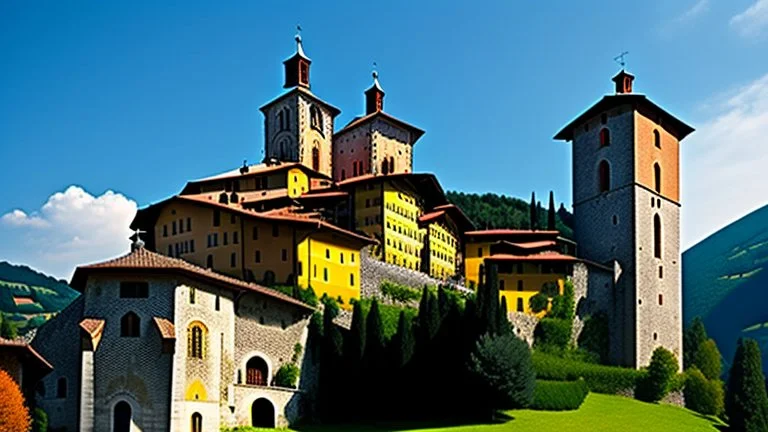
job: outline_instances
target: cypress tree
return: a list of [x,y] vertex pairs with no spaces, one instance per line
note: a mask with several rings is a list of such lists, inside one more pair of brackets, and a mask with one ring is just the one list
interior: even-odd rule
[[502,335],[508,333],[511,329],[508,317],[508,308],[507,304],[506,297],[501,297],[501,304],[498,315],[498,321],[496,327],[497,333]]
[[440,314],[439,306],[437,297],[434,295],[429,295],[429,305],[428,309],[427,322],[428,336],[430,341],[434,339],[438,332],[441,324],[442,318]]
[[363,366],[361,372],[360,382],[365,382],[366,386],[362,388],[361,395],[367,402],[359,404],[361,410],[359,414],[373,416],[385,400],[384,391],[387,381],[385,340],[383,332],[382,320],[379,308],[378,301],[374,298],[367,315],[365,332],[366,338]]
[[400,312],[397,331],[392,340],[392,344],[394,355],[394,368],[396,371],[401,369],[409,363],[413,355],[414,347],[414,341],[411,323],[403,309]]
[[536,209],[537,225],[537,229],[542,229],[544,226],[545,220],[545,216],[541,202],[542,201],[538,201],[537,204]]
[[348,366],[353,368],[358,367],[363,357],[365,350],[366,333],[365,330],[365,320],[360,302],[359,301],[354,304],[351,327],[344,341],[344,353],[348,362]]
[[366,363],[368,367],[377,368],[377,363],[383,360],[385,348],[385,341],[383,329],[382,319],[377,299],[374,298],[367,316],[365,334],[366,335],[365,350]]
[[730,426],[730,430],[754,432],[768,430],[768,396],[766,395],[765,378],[762,371],[761,353],[756,341],[749,339],[739,339],[728,382],[725,404]]
[[438,300],[439,314],[442,318],[447,314],[448,310],[448,297],[445,291],[445,289],[442,285],[438,287]]
[[343,353],[343,337],[338,327],[333,321],[337,313],[337,309],[326,306],[324,310],[323,319],[323,336],[321,350],[321,359],[319,375],[319,389],[318,406],[321,417],[328,419],[334,418],[336,414],[333,410],[340,405],[337,405],[338,397],[344,397],[343,393],[337,394],[341,386],[338,385],[338,380],[343,377],[342,371],[340,367]]
[[536,207],[535,192],[532,192],[530,205],[529,212],[529,226],[531,230],[536,230],[538,227],[538,217]]
[[687,369],[694,365],[694,358],[700,347],[708,338],[705,327],[701,318],[696,316],[692,321],[690,325],[685,331],[683,337],[684,341],[683,361],[684,359],[684,368]]
[[554,196],[553,191],[550,191],[549,196],[548,220],[547,226],[548,230],[552,231],[556,230],[555,206],[554,200]]
[[498,265],[494,263],[489,263],[486,267],[486,283],[483,290],[483,303],[481,304],[480,316],[481,332],[488,333],[496,334],[498,330],[499,299],[498,278]]

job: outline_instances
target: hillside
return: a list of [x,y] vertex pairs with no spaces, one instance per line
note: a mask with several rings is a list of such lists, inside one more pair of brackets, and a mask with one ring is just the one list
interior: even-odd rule
[[768,323],[768,309],[764,306],[768,298],[768,214],[768,206],[765,206],[723,228],[683,253],[683,308],[684,322],[688,323],[696,316],[702,317],[709,335],[715,339],[722,353],[727,367],[732,359],[738,338],[743,336],[757,339],[761,346],[764,367],[768,367]]
[[[530,228],[530,202],[517,198],[489,193],[483,194],[467,193],[452,191],[448,191],[446,195],[449,201],[459,207],[474,223],[478,229],[506,228],[519,229]],[[561,202],[556,213],[556,226],[561,235],[567,238],[573,238],[572,223],[572,215]],[[541,208],[538,213],[540,227],[547,228],[547,209],[548,203],[539,201],[538,204]]]
[[21,332],[37,327],[69,304],[78,294],[64,282],[38,272],[26,266],[19,266],[4,262],[0,262],[0,311],[15,322]]

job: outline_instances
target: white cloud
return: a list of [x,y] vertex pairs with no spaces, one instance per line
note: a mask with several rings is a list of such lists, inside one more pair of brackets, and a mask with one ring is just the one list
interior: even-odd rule
[[693,19],[701,15],[709,10],[710,6],[710,0],[699,0],[677,18],[676,21],[680,22],[684,21],[688,21]]
[[751,37],[759,35],[768,25],[768,0],[756,0],[756,2],[742,12],[732,17],[730,21],[731,26],[735,28],[742,36]]
[[725,95],[720,96],[703,106],[710,112],[709,119],[698,124],[698,130],[682,144],[683,161],[683,246],[687,248],[731,222],[768,203],[768,146],[768,73],[762,77]]
[[57,277],[68,278],[76,266],[113,257],[129,250],[130,224],[137,210],[137,203],[123,195],[112,191],[107,191],[99,196],[94,196],[77,186],[70,186],[63,192],[58,192],[50,196],[40,210],[30,213],[17,209],[2,216],[0,229],[4,231],[6,247],[3,258],[26,264]]

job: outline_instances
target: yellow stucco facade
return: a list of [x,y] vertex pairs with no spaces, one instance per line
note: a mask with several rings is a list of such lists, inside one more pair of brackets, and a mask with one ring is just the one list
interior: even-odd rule
[[457,256],[459,249],[459,240],[455,229],[451,229],[446,223],[440,222],[434,222],[427,225],[429,252],[429,273],[432,277],[440,279],[446,279],[456,275]]
[[421,215],[422,211],[415,194],[396,187],[393,182],[388,181],[384,183],[383,203],[384,201],[383,218],[385,222],[384,233],[384,261],[414,270],[421,270],[421,253],[426,233],[426,229],[421,229],[418,224],[418,219]]
[[311,286],[318,296],[325,294],[334,299],[341,299],[340,306],[348,310],[352,305],[352,300],[360,299],[360,246],[336,236],[326,233],[314,233],[299,243],[297,249],[298,259],[297,263],[298,285],[305,288]]

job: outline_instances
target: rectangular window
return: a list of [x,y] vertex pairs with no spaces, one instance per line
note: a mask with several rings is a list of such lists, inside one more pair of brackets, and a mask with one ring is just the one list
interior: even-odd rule
[[517,291],[523,291],[523,282],[522,280],[518,280],[517,285]]
[[231,214],[230,218],[230,222],[231,224],[235,224],[236,222],[236,216],[235,214]]
[[325,268],[323,270],[323,278],[326,283],[328,280],[328,270],[329,269]]
[[478,248],[477,256],[480,257],[484,256],[483,255],[483,251],[482,248]]
[[303,266],[301,261],[298,261],[298,265],[297,272],[298,276],[303,276]]
[[214,233],[213,236],[213,246],[216,247],[218,246],[218,233]]
[[340,263],[343,264],[344,262],[344,257],[343,252],[340,252]]
[[278,237],[279,235],[279,225],[275,223],[274,223],[272,227],[272,236],[274,237]]
[[163,228],[163,237],[167,237],[168,235],[168,229],[167,225],[164,225]]
[[326,249],[326,259],[330,259],[330,250],[328,249]]
[[354,287],[354,274],[350,274],[350,286]]
[[172,235],[176,235],[177,233],[177,228],[176,221],[173,221],[172,224]]
[[191,287],[189,293],[189,303],[191,304],[195,304],[196,300],[196,288],[192,287]]
[[287,249],[282,249],[281,254],[281,258],[283,262],[287,261],[288,257],[287,256]]
[[168,251],[167,255],[169,256],[173,256],[173,250],[172,245],[169,244],[168,247]]
[[218,311],[220,310],[220,295],[216,295],[215,300],[215,310]]
[[225,232],[223,234],[223,245],[228,245],[228,234],[229,233]]
[[184,233],[184,226],[183,219],[179,219],[179,233]]
[[234,253],[232,253],[230,259],[230,263],[231,267],[236,267],[236,254]]
[[192,225],[191,218],[189,217],[187,217],[186,222],[186,228],[188,232],[192,230]]
[[120,298],[148,298],[148,282],[120,282]]
[[254,240],[258,240],[259,235],[258,234],[258,226],[254,226],[253,229],[252,239]]
[[239,238],[237,230],[235,233],[234,231],[232,235],[233,239],[233,244],[239,244]]
[[220,226],[220,216],[221,218],[220,212],[217,208],[213,212],[213,226]]
[[174,246],[174,251],[175,255],[174,256],[178,257],[180,254],[180,250],[179,243],[175,243]]
[[352,253],[350,255],[350,260],[353,264],[355,261],[355,255],[356,254]]
[[190,252],[193,253],[195,252],[195,241],[196,240],[192,239],[190,241]]
[[261,255],[259,250],[256,250],[255,253],[255,263],[260,263],[261,261]]
[[523,299],[521,298],[517,298],[517,311],[520,312],[524,312],[523,301]]
[[315,265],[313,265],[313,277],[316,278],[317,276],[317,266]]

